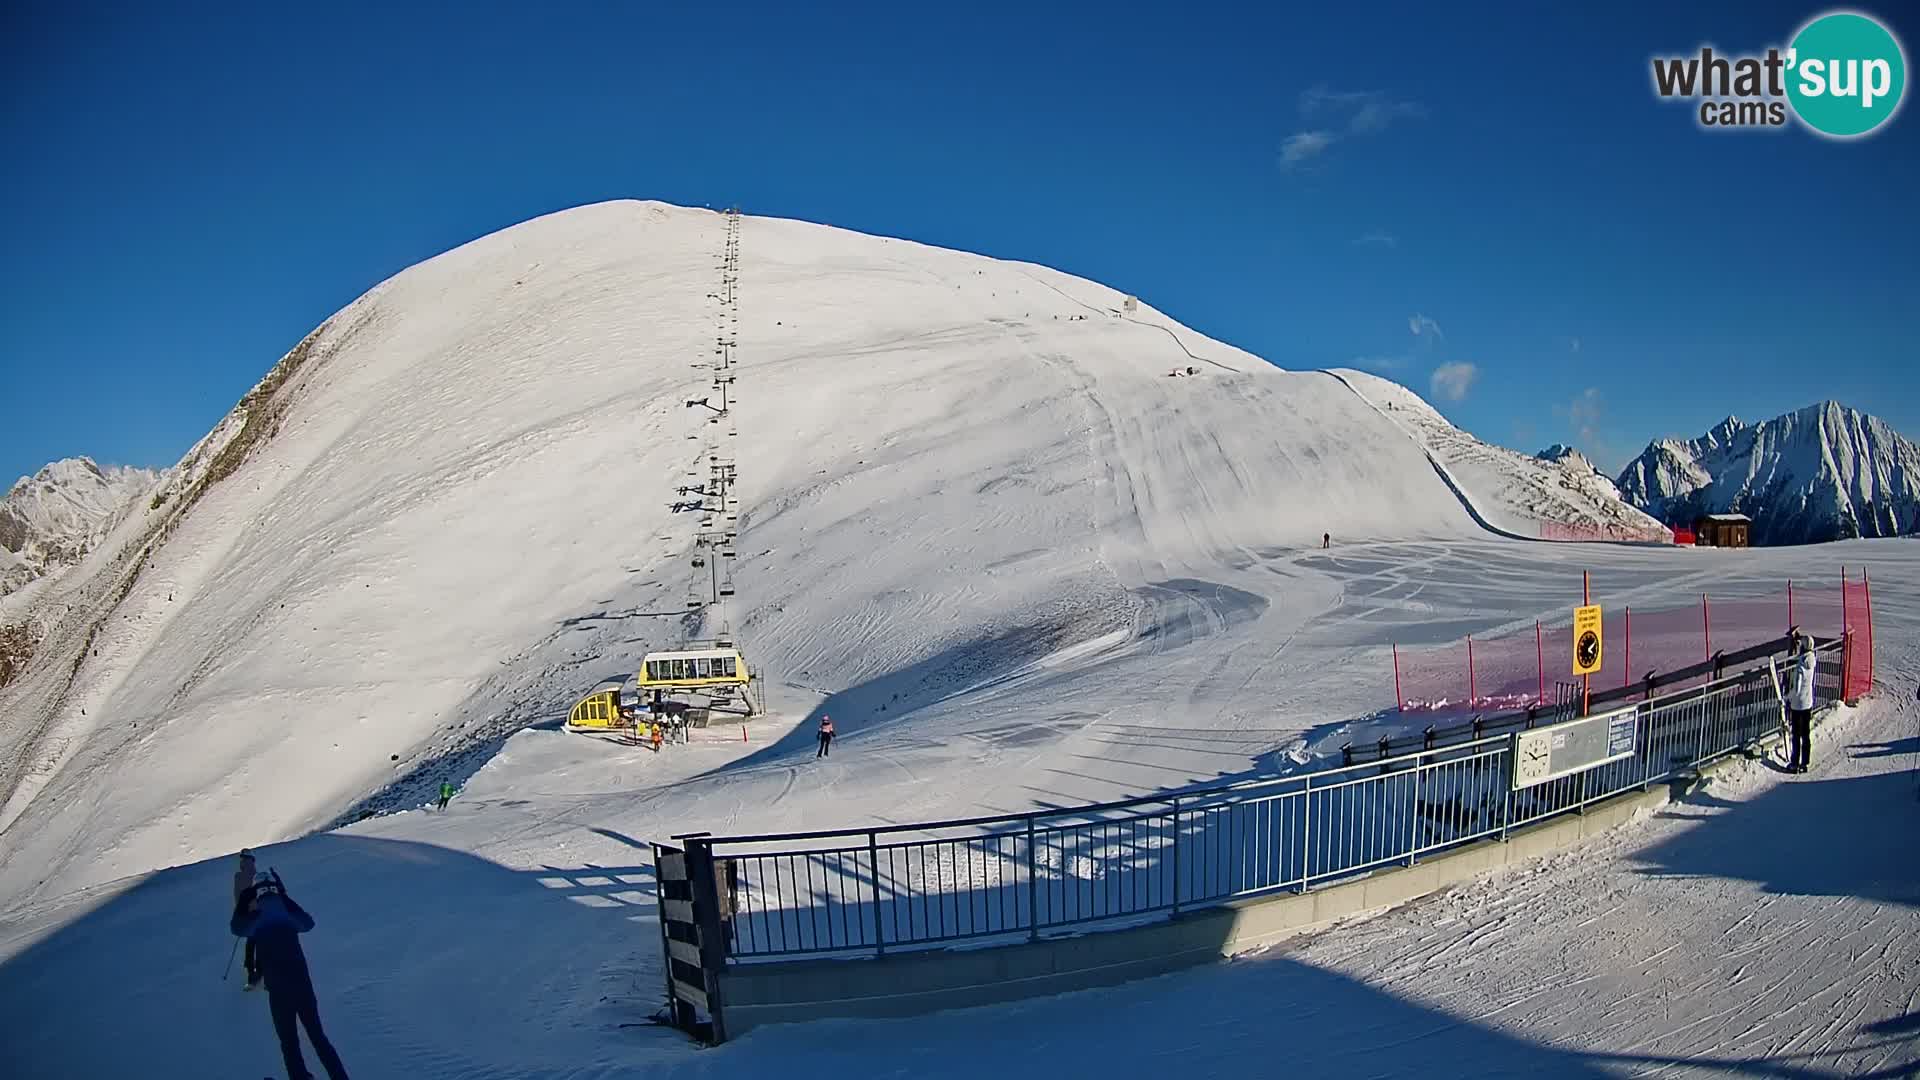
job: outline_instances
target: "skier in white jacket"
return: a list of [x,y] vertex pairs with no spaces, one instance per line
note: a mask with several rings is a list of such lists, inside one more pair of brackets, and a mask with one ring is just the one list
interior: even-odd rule
[[1805,635],[1795,634],[1795,656],[1788,670],[1788,687],[1786,695],[1790,724],[1790,757],[1788,766],[1790,772],[1807,773],[1810,763],[1810,731],[1812,712],[1814,705],[1814,683],[1817,660],[1811,639]]

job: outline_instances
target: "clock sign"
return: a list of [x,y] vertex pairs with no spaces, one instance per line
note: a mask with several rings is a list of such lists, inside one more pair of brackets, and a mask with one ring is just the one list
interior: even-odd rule
[[1603,656],[1602,609],[1598,604],[1576,608],[1574,618],[1574,648],[1572,670],[1575,675],[1590,675],[1601,671]]

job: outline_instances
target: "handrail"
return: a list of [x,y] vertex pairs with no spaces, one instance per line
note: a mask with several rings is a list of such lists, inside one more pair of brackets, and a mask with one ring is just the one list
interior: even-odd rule
[[[1750,668],[1685,692],[1632,705],[1636,743],[1629,753],[1535,785],[1514,783],[1512,735],[1494,734],[1366,764],[1168,792],[1080,807],[852,829],[686,838],[705,870],[692,876],[696,907],[715,910],[727,963],[854,953],[871,955],[993,937],[1028,940],[1114,920],[1167,917],[1229,901],[1313,888],[1388,864],[1408,864],[1451,846],[1507,837],[1511,830],[1688,772],[1703,763],[1762,741],[1780,730],[1778,704],[1763,669]],[[1837,699],[1829,668],[1815,689],[1823,704]]]
[[[827,830],[712,836],[712,844],[783,843],[1002,825],[1019,826],[1030,820],[1092,815],[1198,797],[1220,796],[1258,788],[1298,783],[1305,789],[1319,790],[1338,785],[1337,776],[1349,772],[1377,773],[1384,767],[1418,759],[1440,750],[1456,752],[1507,741],[1508,733],[1494,733],[1498,728],[1522,725],[1529,713],[1523,710],[1497,716],[1481,723],[1482,735],[1462,741],[1418,748],[1383,758],[1301,773],[1252,778],[1221,785],[1180,788],[1108,802],[1031,811],[1023,813],[981,816],[894,825],[860,826]],[[1739,681],[1745,671],[1730,674],[1657,700],[1659,705],[1677,704]],[[1780,651],[1778,643],[1755,646],[1727,656],[1723,664],[1743,662]],[[1591,695],[1594,706],[1644,691],[1645,683]],[[1712,671],[1712,663],[1703,663],[1667,676],[1668,683]],[[1471,725],[1435,732],[1436,739],[1473,729]],[[1839,645],[1839,638],[1816,643],[1816,651],[1827,651]],[[1536,726],[1551,726],[1577,717],[1564,717]]]

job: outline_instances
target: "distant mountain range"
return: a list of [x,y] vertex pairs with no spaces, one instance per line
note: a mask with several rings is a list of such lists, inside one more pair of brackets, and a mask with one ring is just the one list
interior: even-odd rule
[[1741,513],[1753,518],[1753,543],[1774,545],[1911,534],[1920,522],[1920,447],[1877,418],[1828,400],[1751,426],[1731,417],[1695,440],[1656,439],[1620,475],[1616,484],[1624,500],[1671,525],[1683,525],[1706,513]]
[[103,468],[87,457],[78,457],[52,462],[30,477],[21,477],[0,502],[0,596],[10,593],[43,576],[55,574],[79,562],[131,502],[152,488],[160,475],[149,469],[108,466]]

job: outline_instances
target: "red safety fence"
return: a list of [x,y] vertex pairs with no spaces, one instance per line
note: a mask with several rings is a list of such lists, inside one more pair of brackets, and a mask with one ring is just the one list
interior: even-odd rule
[[1544,521],[1539,523],[1539,536],[1543,541],[1596,542],[1674,543],[1678,542],[1673,532],[1663,527],[1638,527],[1619,524],[1575,523]]
[[1844,623],[1850,634],[1850,642],[1845,654],[1842,684],[1842,698],[1850,703],[1868,695],[1872,691],[1874,677],[1872,612],[1870,580],[1863,569],[1857,577],[1848,578],[1843,570],[1842,602]]
[[[1603,605],[1603,665],[1591,682],[1596,689],[1642,682],[1651,674],[1671,672],[1781,638],[1793,627],[1823,639],[1853,634],[1846,656],[1845,696],[1849,701],[1865,695],[1873,684],[1870,586],[1863,574],[1846,577],[1839,587],[1789,580],[1776,592],[1735,597],[1701,594],[1688,605],[1651,608]],[[1439,646],[1392,649],[1395,692],[1402,711],[1495,711],[1549,704],[1557,682],[1573,681],[1571,612],[1565,621],[1538,623],[1522,633],[1470,638]]]

